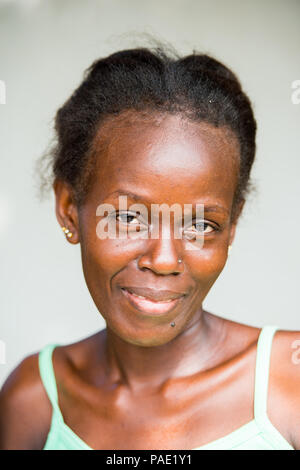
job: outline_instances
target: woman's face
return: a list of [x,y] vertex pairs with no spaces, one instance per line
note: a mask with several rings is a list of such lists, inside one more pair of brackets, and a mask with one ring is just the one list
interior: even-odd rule
[[[215,128],[209,124],[188,122],[178,116],[172,115],[150,119],[138,119],[137,113],[127,113],[126,119],[115,118],[102,125],[94,145],[98,163],[94,181],[85,203],[70,223],[75,236],[73,242],[80,241],[84,275],[93,300],[112,331],[128,343],[144,346],[155,346],[167,343],[185,329],[202,310],[202,302],[224,267],[227,257],[228,245],[233,241],[235,226],[230,220],[234,193],[236,187],[239,164],[239,146],[236,138],[223,128]],[[117,213],[116,234],[124,233],[122,238],[99,239],[99,222],[108,220],[106,214],[101,216],[98,207],[102,204],[111,204]],[[193,208],[191,223],[185,224],[179,213],[171,214],[169,226],[161,217],[151,219],[152,204],[179,205],[183,212],[185,203]],[[148,219],[129,209],[131,204],[141,203],[148,210]],[[57,213],[72,213],[62,208],[64,191],[57,191]],[[204,219],[196,219],[196,204],[204,204]],[[127,207],[119,212],[119,195],[127,196]],[[181,228],[182,237],[174,238],[175,226]],[[155,223],[158,230],[156,238],[151,238],[150,234]],[[195,233],[199,234],[196,240],[190,236]],[[146,299],[136,297],[133,293],[146,297]]]

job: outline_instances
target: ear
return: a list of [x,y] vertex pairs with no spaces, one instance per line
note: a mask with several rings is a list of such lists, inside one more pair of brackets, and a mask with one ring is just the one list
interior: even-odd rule
[[80,241],[79,238],[78,213],[77,207],[75,203],[75,199],[72,190],[68,184],[60,180],[56,180],[53,184],[53,188],[55,193],[56,205],[56,217],[61,227],[68,229],[72,236],[66,236],[66,238],[71,244],[76,244]]
[[245,203],[245,202],[244,198],[238,205],[235,211],[234,218],[232,222],[231,223],[230,233],[229,240],[229,245],[233,245],[232,244],[234,240],[237,224],[238,221],[243,208]]

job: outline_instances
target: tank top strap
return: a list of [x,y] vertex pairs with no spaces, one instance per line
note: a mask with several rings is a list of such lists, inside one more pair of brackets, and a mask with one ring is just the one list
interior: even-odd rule
[[259,423],[263,423],[268,420],[267,413],[268,386],[269,380],[269,373],[271,354],[273,337],[278,327],[274,325],[267,325],[262,328],[258,338],[256,358],[255,379],[254,402],[254,419]]
[[39,368],[41,379],[49,399],[52,405],[53,409],[53,417],[63,421],[63,419],[58,403],[58,397],[56,381],[55,376],[52,359],[52,355],[53,351],[58,344],[49,344],[40,351],[39,356]]

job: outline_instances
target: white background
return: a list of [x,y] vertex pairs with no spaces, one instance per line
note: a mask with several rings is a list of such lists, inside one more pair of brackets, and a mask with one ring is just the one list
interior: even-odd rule
[[185,0],[106,0],[37,0],[1,1],[0,5],[0,79],[6,82],[6,104],[0,104],[0,230],[1,252],[0,339],[6,346],[6,364],[0,364],[0,384],[21,359],[50,342],[66,343],[76,341],[104,327],[104,322],[89,295],[82,273],[79,247],[68,244],[55,218],[53,196],[43,203],[38,200],[33,175],[35,161],[45,150],[52,136],[53,119],[57,109],[80,83],[83,72],[95,59],[120,49],[147,44],[138,35],[145,32],[170,42],[184,55],[195,49],[214,55],[235,71],[252,101],[258,124],[257,154],[252,176],[258,190],[249,200],[239,224],[233,248],[227,265],[206,299],[204,307],[218,315],[255,326],[275,324],[284,329],[299,329],[299,280],[300,246],[299,233],[300,105],[291,104],[292,82],[300,79],[300,2],[296,0],[207,1]]

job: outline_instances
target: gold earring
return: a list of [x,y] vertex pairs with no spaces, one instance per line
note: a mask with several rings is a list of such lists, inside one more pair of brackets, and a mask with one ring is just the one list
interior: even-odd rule
[[227,256],[229,256],[231,251],[232,247],[230,244],[228,247],[228,252]]
[[65,227],[62,227],[62,229],[65,234],[68,238],[71,238],[73,235],[72,231],[71,233],[70,230]]

